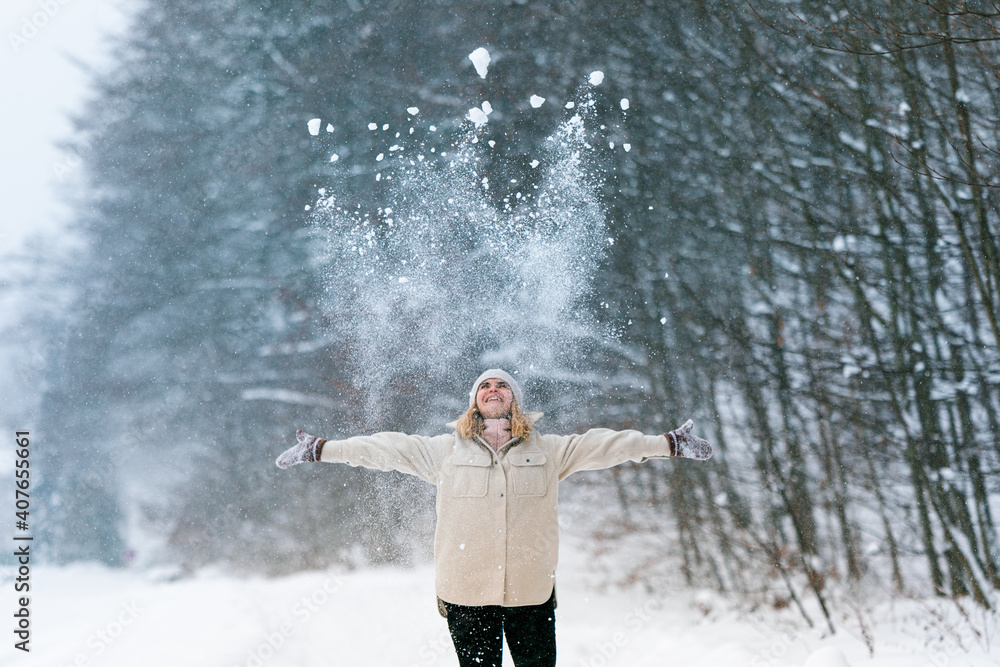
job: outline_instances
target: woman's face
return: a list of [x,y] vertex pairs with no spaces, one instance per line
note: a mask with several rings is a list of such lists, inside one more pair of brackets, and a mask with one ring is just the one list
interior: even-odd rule
[[477,409],[484,418],[491,419],[508,417],[511,412],[513,400],[513,393],[506,381],[494,378],[490,378],[483,381],[477,390],[476,399]]

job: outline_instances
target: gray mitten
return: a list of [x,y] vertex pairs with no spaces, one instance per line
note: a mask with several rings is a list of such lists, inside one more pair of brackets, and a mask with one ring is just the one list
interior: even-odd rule
[[276,464],[279,468],[286,469],[291,466],[301,463],[310,462],[316,462],[320,460],[323,446],[326,442],[325,439],[310,435],[298,429],[296,433],[297,444],[284,452],[276,459]]
[[693,421],[689,420],[679,428],[664,434],[670,443],[670,456],[702,460],[708,460],[713,454],[713,449],[711,444],[705,440],[691,434],[693,427]]

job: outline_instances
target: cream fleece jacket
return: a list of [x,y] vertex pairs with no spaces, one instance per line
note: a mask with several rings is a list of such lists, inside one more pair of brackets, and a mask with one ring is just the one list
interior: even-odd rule
[[[434,547],[437,596],[448,602],[469,606],[492,605],[515,606],[544,604],[552,592],[558,555],[558,482],[577,471],[606,468],[625,462],[670,457],[670,444],[664,435],[653,436],[630,430],[594,429],[578,435],[542,435],[534,428],[527,438],[512,440],[495,452],[479,436],[471,440],[454,433],[429,437],[390,432],[325,442],[320,460],[412,474],[436,486],[437,521]],[[532,421],[541,417],[540,413],[529,413]]]

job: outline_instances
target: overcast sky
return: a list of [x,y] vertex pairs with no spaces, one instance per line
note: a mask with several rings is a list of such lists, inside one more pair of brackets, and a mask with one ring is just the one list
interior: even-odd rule
[[0,200],[0,256],[20,247],[31,233],[58,234],[68,215],[66,204],[60,201],[59,189],[72,182],[72,172],[56,178],[57,165],[70,163],[71,156],[58,150],[54,144],[71,136],[69,116],[80,109],[87,96],[89,77],[72,59],[100,69],[108,67],[107,35],[124,33],[128,26],[126,9],[134,8],[137,0],[3,0],[0,10]]

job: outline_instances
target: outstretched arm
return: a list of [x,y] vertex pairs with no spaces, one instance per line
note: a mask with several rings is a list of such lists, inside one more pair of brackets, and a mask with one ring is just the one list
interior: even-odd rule
[[690,420],[679,428],[661,435],[646,435],[634,430],[616,431],[605,429],[593,429],[581,435],[559,436],[546,435],[542,437],[555,445],[561,479],[576,471],[607,468],[629,461],[642,462],[652,458],[667,458],[678,457],[705,460],[712,456],[712,447],[708,442],[691,434],[694,423]]
[[307,434],[300,430],[296,432],[297,444],[279,456],[275,464],[282,468],[305,462],[321,462],[339,463],[383,470],[393,470],[417,476],[433,484],[437,483],[437,471],[440,461],[449,450],[454,441],[453,436],[445,435],[430,437],[391,432],[385,432],[339,440],[328,440]]

